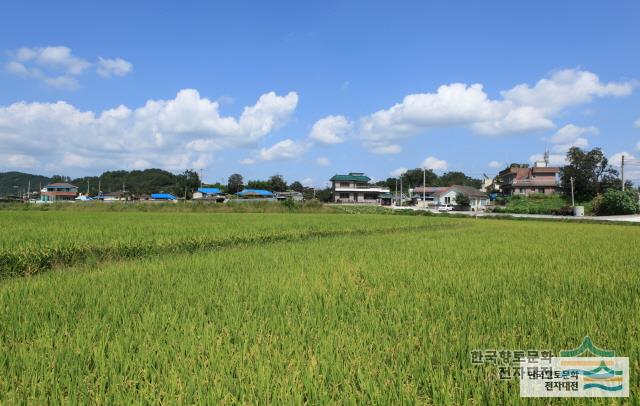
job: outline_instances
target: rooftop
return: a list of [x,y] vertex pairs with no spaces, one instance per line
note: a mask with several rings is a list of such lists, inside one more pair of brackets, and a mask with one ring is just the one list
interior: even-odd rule
[[45,186],[47,188],[57,188],[61,189],[66,188],[77,188],[77,187],[71,184],[67,183],[53,183]]
[[255,189],[245,189],[241,191],[236,193],[236,195],[241,196],[261,196],[268,197],[273,196],[273,193],[269,191],[265,190]]
[[333,176],[330,180],[331,181],[346,181],[365,182],[369,182],[371,179],[363,173],[352,172],[346,175],[337,174]]
[[151,194],[151,199],[166,200],[175,200],[177,199],[174,195],[166,193],[158,193],[154,194]]
[[220,194],[222,193],[220,189],[218,188],[198,188],[198,192],[200,192],[204,194]]

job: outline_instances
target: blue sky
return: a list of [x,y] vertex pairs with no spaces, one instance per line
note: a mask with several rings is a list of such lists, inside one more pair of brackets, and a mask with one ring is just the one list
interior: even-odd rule
[[[631,160],[640,156],[640,99],[637,92],[640,76],[640,5],[637,1],[603,2],[474,2],[229,2],[214,5],[209,2],[45,2],[5,1],[0,9],[0,169],[50,174],[91,175],[110,169],[161,167],[175,171],[204,168],[205,181],[216,182],[237,171],[250,180],[280,173],[288,179],[322,186],[332,174],[360,170],[379,180],[402,168],[429,166],[437,171],[462,170],[472,175],[495,174],[502,164],[532,161],[547,148],[558,163],[569,146],[600,147],[616,162],[622,152]],[[628,174],[640,180],[640,172],[629,168]]]

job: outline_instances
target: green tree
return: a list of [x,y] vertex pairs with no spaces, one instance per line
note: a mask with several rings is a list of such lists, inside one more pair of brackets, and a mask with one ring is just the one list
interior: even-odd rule
[[593,210],[596,215],[618,215],[635,214],[640,212],[640,207],[638,199],[638,192],[632,189],[628,189],[624,191],[611,188],[603,194],[599,194],[593,199],[592,204]]
[[571,178],[573,178],[573,184],[575,200],[580,202],[588,201],[592,199],[599,193],[603,193],[615,184],[618,175],[617,171],[610,166],[607,159],[600,148],[595,148],[590,151],[584,151],[577,147],[572,147],[567,153],[567,157],[568,165],[564,166],[560,172],[561,186],[564,196],[571,197]]
[[291,190],[298,192],[304,192],[305,188],[299,181],[293,181],[289,186]]
[[470,207],[470,199],[468,195],[464,193],[458,192],[455,197],[456,205],[457,205],[464,209]]
[[321,201],[324,202],[329,202],[331,198],[332,194],[332,192],[331,188],[325,188],[323,189],[317,189],[316,192],[316,198]]
[[250,189],[255,189],[268,190],[271,188],[271,184],[267,181],[263,180],[249,180],[247,184],[247,188]]
[[51,178],[51,183],[68,183],[72,181],[70,177],[61,175],[53,175]]
[[407,170],[403,176],[403,189],[407,190],[410,188],[414,188],[423,185],[423,178],[426,178],[425,186],[431,186],[436,184],[438,180],[438,175],[430,169],[424,170],[420,168],[413,169]]
[[440,176],[438,180],[438,186],[449,186],[456,185],[469,186],[478,189],[482,187],[482,181],[468,176],[465,173],[457,171],[450,171],[452,172],[447,172]]
[[282,192],[287,190],[287,184],[286,182],[281,175],[274,175],[269,178],[269,190],[273,192]]
[[175,192],[176,196],[183,197],[186,199],[191,198],[193,191],[199,187],[201,183],[199,176],[197,172],[192,170],[187,170],[181,174],[177,175],[176,180]]
[[244,185],[242,175],[235,173],[231,175],[230,175],[228,179],[227,188],[227,192],[231,194],[237,193],[238,192],[242,190]]

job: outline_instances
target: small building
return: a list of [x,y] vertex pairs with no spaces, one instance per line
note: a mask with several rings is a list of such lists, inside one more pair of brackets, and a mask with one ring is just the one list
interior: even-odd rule
[[245,189],[236,193],[236,197],[237,196],[243,199],[269,199],[274,200],[274,194],[270,191],[258,189]]
[[304,200],[303,194],[301,192],[293,191],[289,190],[291,191],[280,192],[276,192],[275,195],[276,200],[281,201],[287,200],[290,199],[294,201],[298,201],[300,202]]
[[53,183],[45,186],[41,191],[40,197],[40,201],[45,202],[49,202],[74,201],[78,194],[78,188],[75,186],[68,183]]
[[370,178],[363,173],[352,172],[346,175],[342,175],[338,174],[333,176],[330,180],[332,183],[332,192],[331,201],[338,203],[351,203],[374,204],[381,204],[381,195],[390,192],[389,188],[370,184]]
[[379,195],[381,205],[386,206],[392,206],[395,202],[395,195],[391,193],[383,193]]
[[490,199],[488,195],[482,191],[469,186],[454,185],[446,187],[418,187],[410,190],[415,200],[425,203],[417,204],[434,208],[445,205],[456,206],[456,194],[461,193],[467,195],[470,201],[470,209],[473,211],[481,211],[486,209],[490,204]]
[[192,194],[192,200],[203,200],[219,202],[225,202],[226,198],[225,194],[218,188],[198,188],[198,190]]
[[128,200],[127,197],[127,192],[117,191],[113,192],[103,193],[99,195],[94,197],[95,200],[99,200],[107,202],[120,201],[124,201]]
[[153,193],[155,194],[151,194],[151,201],[166,202],[177,202],[177,197],[171,194],[167,193]]
[[535,162],[533,168],[526,164],[519,165],[513,164],[509,167],[501,171],[498,176],[500,189],[503,195],[511,196],[512,195],[528,195],[537,193],[544,194],[552,194],[557,192],[558,186],[557,176],[560,170],[560,167],[548,167],[545,161]]

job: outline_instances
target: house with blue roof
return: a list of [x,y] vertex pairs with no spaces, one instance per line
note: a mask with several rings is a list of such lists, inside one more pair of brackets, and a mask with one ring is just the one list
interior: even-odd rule
[[192,198],[194,200],[203,200],[219,202],[224,202],[227,198],[220,188],[212,188],[202,187],[197,189],[197,191],[193,193]]
[[168,202],[177,202],[177,197],[171,194],[167,193],[153,193],[155,194],[151,194],[151,201]]
[[237,196],[244,199],[274,199],[274,194],[270,191],[258,189],[245,189],[236,193],[236,197]]

